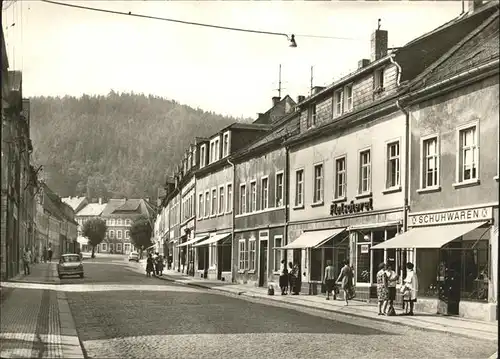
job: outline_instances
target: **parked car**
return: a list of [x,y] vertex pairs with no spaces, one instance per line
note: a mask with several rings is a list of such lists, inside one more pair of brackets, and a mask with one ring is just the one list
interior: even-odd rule
[[136,252],[131,252],[128,257],[129,262],[130,261],[134,261],[139,262],[139,254]]
[[62,279],[63,276],[68,276],[77,275],[81,278],[85,277],[84,276],[84,272],[83,263],[80,254],[63,254],[60,259],[57,268],[59,278]]

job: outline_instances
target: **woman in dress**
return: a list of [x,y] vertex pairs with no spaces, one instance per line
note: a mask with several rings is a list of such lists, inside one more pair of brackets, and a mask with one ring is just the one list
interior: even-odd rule
[[378,315],[384,315],[386,311],[387,307],[388,291],[388,283],[387,276],[385,271],[386,267],[385,263],[380,263],[378,267],[378,271],[376,276],[377,286],[378,308]]
[[408,302],[409,304],[409,311],[406,315],[414,316],[413,308],[414,310],[414,304],[417,300],[418,286],[418,279],[417,275],[414,270],[414,265],[410,262],[406,263],[407,273],[404,283],[405,287],[409,289],[410,293]]
[[[331,260],[327,260],[327,265],[325,269],[324,278],[323,282],[325,286],[326,294],[326,300],[330,300],[330,296],[332,293],[333,288],[334,290],[335,283],[334,268]],[[336,298],[335,292],[333,296],[334,301]]]
[[344,294],[345,305],[347,306],[348,305],[348,301],[351,297],[351,293],[353,284],[352,280],[353,278],[353,272],[347,261],[343,261],[343,266],[339,275],[336,282],[338,282],[342,281],[342,282],[341,286]]
[[394,303],[396,296],[396,289],[398,277],[397,273],[392,269],[392,267],[391,263],[388,263],[386,267],[386,271],[388,286],[388,296],[387,301],[385,305],[386,308],[388,304],[388,308],[387,315],[391,316],[395,314]]

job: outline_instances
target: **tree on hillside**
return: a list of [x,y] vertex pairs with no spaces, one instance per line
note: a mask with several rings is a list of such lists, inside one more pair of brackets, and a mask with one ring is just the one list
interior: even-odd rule
[[105,221],[101,219],[97,218],[93,218],[88,220],[84,223],[82,233],[83,231],[83,236],[89,238],[89,243],[92,247],[92,258],[95,258],[95,247],[101,243],[105,237],[106,232],[107,228]]
[[140,249],[142,256],[142,249],[147,248],[152,245],[151,241],[152,229],[151,224],[148,218],[144,216],[142,216],[134,220],[130,229],[130,235],[133,243],[136,248]]

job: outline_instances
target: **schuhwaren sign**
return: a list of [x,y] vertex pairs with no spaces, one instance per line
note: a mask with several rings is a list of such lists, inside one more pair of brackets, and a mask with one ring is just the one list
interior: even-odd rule
[[420,226],[442,224],[450,224],[455,223],[488,220],[492,218],[492,207],[484,207],[486,208],[481,208],[458,210],[413,215],[409,215],[411,226]]

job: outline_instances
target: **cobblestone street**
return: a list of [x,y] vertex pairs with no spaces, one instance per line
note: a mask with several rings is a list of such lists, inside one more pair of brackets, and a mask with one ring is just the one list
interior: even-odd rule
[[[202,357],[225,358],[233,357],[248,358],[283,355],[293,358],[329,358],[333,357],[380,358],[412,357],[417,358],[489,358],[496,349],[496,342],[492,341],[460,337],[452,334],[428,332],[385,322],[353,317],[306,308],[298,309],[285,303],[270,304],[257,298],[244,298],[148,277],[138,272],[136,263],[127,263],[122,259],[99,258],[95,260],[85,260],[85,279],[65,278],[55,285],[50,270],[45,271],[46,285],[33,275],[38,283],[31,284],[29,276],[21,281],[2,284],[1,357],[70,358],[84,356],[90,358],[198,358]],[[71,346],[71,337],[74,346],[77,334],[83,347],[83,354]]]

